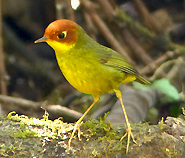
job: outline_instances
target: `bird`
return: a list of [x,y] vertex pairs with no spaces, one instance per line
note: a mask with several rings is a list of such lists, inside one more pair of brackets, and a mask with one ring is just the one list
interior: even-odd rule
[[122,93],[119,87],[122,84],[128,82],[136,81],[143,84],[150,84],[150,82],[143,78],[133,66],[121,55],[117,52],[112,49],[102,45],[98,43],[89,36],[87,34],[81,26],[74,22],[70,20],[66,19],[59,19],[61,20],[56,20],[50,23],[45,30],[44,36],[35,41],[35,43],[45,42],[52,47],[55,52],[56,58],[61,71],[66,79],[73,87],[82,92],[86,94],[91,94],[95,100],[93,102],[86,111],[76,123],[68,143],[69,149],[72,140],[76,131],[76,130],[80,131],[80,127],[83,119],[90,110],[99,100],[101,94],[103,94],[115,92],[115,93],[121,104],[125,118],[127,126],[126,132],[124,136],[128,135],[126,153],[128,153],[129,146],[130,140],[130,136],[135,141],[133,137],[130,124],[127,115],[123,102],[122,97]]

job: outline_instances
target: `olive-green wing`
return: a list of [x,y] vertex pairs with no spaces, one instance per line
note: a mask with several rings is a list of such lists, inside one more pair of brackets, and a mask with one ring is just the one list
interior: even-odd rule
[[100,57],[99,58],[100,60],[99,61],[100,63],[110,67],[114,67],[114,68],[123,72],[135,75],[137,79],[136,80],[136,81],[141,83],[144,84],[150,84],[150,82],[145,79],[141,76],[139,74],[135,68],[131,65],[128,62],[125,58],[118,53],[114,51],[111,49],[104,47],[103,46],[104,51],[100,53],[99,54]]

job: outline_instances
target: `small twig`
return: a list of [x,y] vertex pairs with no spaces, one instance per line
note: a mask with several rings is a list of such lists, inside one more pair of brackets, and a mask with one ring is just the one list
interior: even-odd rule
[[150,77],[150,80],[154,80],[164,72],[165,68],[177,63],[184,63],[185,64],[181,59],[182,58],[178,58],[178,59],[171,60],[164,63],[157,69],[153,75],[153,76]]
[[112,21],[114,18],[115,11],[113,7],[108,0],[98,0],[98,2],[100,5],[105,14],[107,19],[110,21]]
[[[83,114],[81,113],[70,109],[59,105],[48,105],[50,106],[46,106],[43,108],[47,110],[46,111],[50,114],[50,116],[52,119],[60,117],[66,118],[64,119],[70,122],[74,122],[78,120]],[[87,119],[87,117],[86,117],[82,120],[86,121]]]
[[109,22],[110,26],[112,26],[112,30],[116,30],[113,33],[116,38],[121,44],[124,49],[129,55],[131,58],[133,55],[133,54],[130,48],[126,42],[125,41],[125,37],[119,32],[123,31],[120,29],[120,24],[118,24],[118,22],[115,18],[116,11],[118,10],[118,9],[115,3],[116,3],[116,2],[108,0],[98,0],[99,6],[104,13],[104,16],[103,16],[106,20],[107,21]]
[[145,5],[144,4],[141,0],[132,0],[134,3],[137,9],[140,14],[142,19],[143,19],[144,24],[149,28],[153,30],[157,33],[159,33],[163,30],[162,29],[160,26],[159,21],[152,16],[149,12]]
[[171,80],[178,75],[177,74],[177,73],[180,68],[180,66],[181,68],[183,63],[185,66],[185,62],[184,62],[182,57],[178,57],[180,58],[176,59],[176,63],[175,61],[174,65],[168,73],[166,77],[170,80]]
[[4,59],[3,47],[2,32],[2,1],[0,0],[0,93],[4,95],[8,94],[7,93],[6,82],[5,77],[6,79],[6,73]]
[[[155,32],[153,32],[146,27],[145,27],[139,23],[137,22],[135,22],[135,20],[128,16],[122,11],[120,10],[116,10],[116,12],[115,17],[121,22],[125,23],[126,26],[134,32],[136,32],[142,35],[143,36],[144,36],[148,39],[155,42],[156,41],[158,37]],[[169,40],[169,38],[164,38],[162,42],[166,44],[166,50],[174,50],[176,49],[182,52],[183,53],[185,53],[185,47],[181,45],[174,43]]]
[[149,28],[145,27],[139,23],[137,22],[133,19],[125,14],[123,11],[119,10],[118,10],[115,15],[116,18],[121,22],[122,22],[130,29],[134,32],[136,32],[147,38],[151,40],[154,40],[156,36],[156,34],[148,29]]
[[87,12],[82,8],[84,15],[85,21],[86,19],[87,28],[87,32],[90,37],[95,40],[97,40],[96,35],[97,30],[93,22],[91,17],[88,12]]
[[[122,35],[123,33],[122,39],[123,37],[125,42],[126,40],[126,42],[131,50],[132,50],[133,54],[139,58],[146,64],[148,64],[152,62],[153,61],[152,59],[145,51],[135,39],[129,31],[125,29],[122,29]],[[99,0],[98,1],[102,9],[106,15],[106,19],[109,21],[113,21],[116,18],[114,18],[116,10],[114,9],[108,0],[103,0],[105,1]]]
[[159,67],[160,64],[171,58],[171,59],[175,56],[180,54],[181,52],[177,50],[178,51],[168,51],[163,55],[151,63],[146,66],[142,69],[141,68],[140,74],[145,74],[150,72],[154,72],[152,71],[158,68],[156,67]]
[[148,64],[152,62],[153,62],[153,60],[146,52],[138,42],[133,36],[127,29],[123,29],[122,32],[124,39],[129,46],[135,56],[140,59],[143,63]]
[[3,111],[5,112],[16,111],[20,113],[23,113],[27,115],[32,115],[33,117],[34,112],[41,110],[41,108],[40,107],[44,105],[44,104],[37,102],[31,101],[24,99],[18,98],[2,95],[0,95],[0,103]]
[[72,10],[71,1],[69,0],[66,1],[67,5],[67,10],[66,8],[67,13],[68,17],[67,15],[68,19],[69,19],[73,21],[75,21],[75,16],[73,8]]
[[[11,96],[0,95],[0,103],[4,112],[7,113],[11,111],[15,111],[22,114],[34,117],[39,117],[43,115],[43,111],[41,107],[42,107],[46,110],[47,110],[50,115],[50,118],[53,119],[60,117],[65,117],[66,120],[75,121],[81,117],[82,115],[82,113],[75,111],[65,107],[63,107],[59,105],[46,105],[46,103],[36,102],[20,98],[10,97]],[[88,118],[84,118],[85,121]]]
[[63,0],[55,0],[56,14],[56,19],[63,19],[64,18],[62,10],[63,8]]

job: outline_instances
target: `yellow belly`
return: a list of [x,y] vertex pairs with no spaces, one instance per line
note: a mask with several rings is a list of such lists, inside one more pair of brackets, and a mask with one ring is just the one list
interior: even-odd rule
[[127,74],[119,71],[114,68],[105,66],[98,62],[96,63],[91,63],[90,61],[82,59],[78,59],[78,62],[72,63],[74,62],[69,62],[73,60],[74,59],[62,60],[61,59],[61,58],[56,59],[58,60],[59,66],[66,79],[67,79],[70,84],[78,90],[84,93],[89,94],[95,95],[104,94],[118,88],[118,86],[126,80],[125,82],[130,82],[136,79],[134,75],[129,75],[129,79]]

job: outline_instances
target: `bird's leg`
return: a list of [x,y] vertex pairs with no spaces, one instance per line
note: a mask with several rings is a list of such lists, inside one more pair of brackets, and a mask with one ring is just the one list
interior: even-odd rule
[[99,101],[99,96],[92,96],[94,97],[94,101],[91,105],[82,116],[76,123],[74,127],[73,131],[69,140],[68,143],[69,148],[70,148],[70,144],[72,139],[73,138],[76,131],[78,128],[78,136],[80,139],[80,129],[81,123],[83,119],[90,110],[94,105],[95,104]]
[[136,144],[136,141],[135,141],[131,131],[130,123],[129,123],[126,111],[122,100],[122,94],[120,90],[114,90],[118,99],[119,99],[122,107],[126,122],[127,126],[126,132],[124,136],[122,137],[120,141],[125,137],[126,137],[127,134],[128,136],[127,144],[126,153],[128,153],[129,145],[130,141],[130,137],[132,137],[133,140]]

